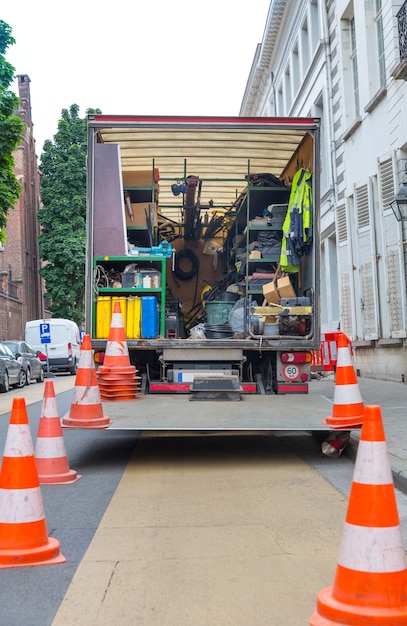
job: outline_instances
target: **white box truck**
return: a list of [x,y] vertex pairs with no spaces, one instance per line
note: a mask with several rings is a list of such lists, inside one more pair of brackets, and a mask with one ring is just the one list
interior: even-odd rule
[[68,372],[74,376],[77,370],[80,354],[80,332],[76,323],[70,320],[61,318],[52,318],[28,321],[25,328],[25,338],[26,342],[32,345],[35,350],[41,350],[47,357],[47,370],[51,372]]
[[115,428],[222,430],[323,428],[321,422],[331,407],[325,400],[309,395],[311,355],[320,348],[320,120],[316,118],[267,118],[88,115],[86,320],[85,331],[91,338],[96,364],[103,361],[114,302],[120,302],[130,359],[143,379],[143,395],[133,403],[111,402],[107,410]]

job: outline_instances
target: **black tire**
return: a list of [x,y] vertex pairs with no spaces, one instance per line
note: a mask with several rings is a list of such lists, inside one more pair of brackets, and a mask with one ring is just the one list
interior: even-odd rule
[[20,373],[18,381],[16,387],[20,389],[21,388],[23,388],[26,384],[27,377],[26,372],[22,369]]
[[42,368],[42,366],[40,370],[40,374],[37,378],[36,381],[39,383],[43,383],[44,381],[44,372]]
[[3,393],[7,393],[10,389],[8,373],[6,370],[4,377],[4,381],[3,384],[0,385],[0,392]]
[[28,386],[30,385],[32,381],[31,378],[31,372],[29,368],[27,368],[26,375],[26,383],[24,383]]
[[[174,272],[175,276],[180,280],[187,281],[198,275],[199,271],[199,261],[197,256],[192,249],[184,248],[176,253]],[[185,258],[190,265],[190,270],[185,270],[180,267]]]
[[76,360],[75,360],[72,367],[69,370],[70,374],[74,376],[77,372],[77,365]]

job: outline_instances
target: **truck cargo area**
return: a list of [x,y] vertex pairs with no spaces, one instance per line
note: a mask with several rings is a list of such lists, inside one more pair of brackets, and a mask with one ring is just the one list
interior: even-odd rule
[[[290,429],[290,415],[296,417],[294,428],[319,428],[326,413],[325,400],[313,398],[305,409],[303,396],[309,393],[312,353],[320,347],[319,238],[319,118],[218,118],[90,115],[88,121],[88,174],[86,302],[86,332],[90,335],[97,365],[103,363],[114,305],[119,301],[131,364],[135,365],[142,381],[143,396],[134,403],[139,428],[210,429],[272,429],[279,423]],[[125,428],[129,403],[108,403],[115,428]]]

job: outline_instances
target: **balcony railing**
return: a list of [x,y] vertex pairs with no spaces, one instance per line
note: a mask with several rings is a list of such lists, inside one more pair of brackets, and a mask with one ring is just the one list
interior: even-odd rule
[[398,12],[397,15],[398,29],[399,43],[400,61],[407,61],[407,0],[402,6]]

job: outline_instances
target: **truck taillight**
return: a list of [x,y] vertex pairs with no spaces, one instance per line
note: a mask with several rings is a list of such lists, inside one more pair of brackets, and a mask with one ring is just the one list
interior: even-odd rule
[[94,362],[98,364],[103,364],[104,360],[105,354],[104,352],[96,352],[94,355]]
[[69,341],[68,346],[68,358],[72,358],[72,345]]
[[312,359],[312,356],[310,352],[282,352],[281,355],[281,363],[310,363]]

